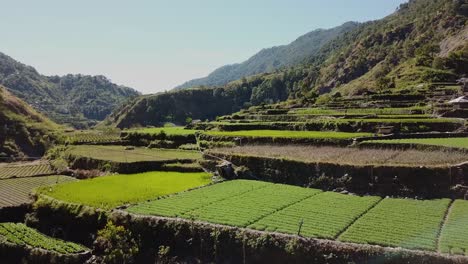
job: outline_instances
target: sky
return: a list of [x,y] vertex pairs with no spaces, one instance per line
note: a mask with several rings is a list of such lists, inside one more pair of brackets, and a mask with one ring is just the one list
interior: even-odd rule
[[106,76],[115,83],[132,87],[145,94],[168,90],[191,79],[205,76],[215,69],[223,65],[242,62],[263,48],[287,44],[313,29],[334,27],[348,21],[366,21],[378,19],[390,14],[405,0],[214,0],[82,0],[78,1],[66,0],[0,0],[1,12],[0,19],[1,29],[0,51],[25,64],[33,66],[41,73],[47,75],[60,75],[75,73]]

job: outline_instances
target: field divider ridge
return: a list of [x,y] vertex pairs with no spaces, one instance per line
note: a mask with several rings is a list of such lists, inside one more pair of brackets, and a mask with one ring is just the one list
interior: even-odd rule
[[442,219],[441,224],[436,237],[436,252],[441,253],[442,253],[441,250],[440,246],[441,242],[441,235],[444,228],[447,222],[455,200],[451,200],[445,212],[445,214],[443,220]]
[[[254,225],[254,224],[271,215],[280,211],[284,210],[305,200],[313,197],[320,194],[325,193],[323,192],[317,192],[315,193],[314,193],[305,197],[290,203],[290,204],[285,205],[270,213],[260,217],[248,225]],[[249,226],[245,227],[248,228],[248,227]]]
[[353,225],[361,218],[366,214],[373,209],[384,200],[387,198],[381,198],[372,205],[366,210],[359,215],[348,225],[341,230],[334,238],[334,240],[339,240],[340,236],[343,234]]

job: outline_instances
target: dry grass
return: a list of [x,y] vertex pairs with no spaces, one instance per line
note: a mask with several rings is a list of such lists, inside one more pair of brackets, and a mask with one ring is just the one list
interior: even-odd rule
[[463,162],[468,161],[466,154],[457,152],[441,151],[403,150],[377,149],[365,149],[351,148],[329,147],[305,146],[288,145],[284,146],[264,145],[257,145],[253,146],[245,146],[230,148],[220,148],[212,150],[214,152],[220,152],[230,154],[240,154],[254,156],[291,159],[309,162],[326,162],[357,165],[381,165],[385,164],[400,165],[419,165],[430,166],[456,164]]

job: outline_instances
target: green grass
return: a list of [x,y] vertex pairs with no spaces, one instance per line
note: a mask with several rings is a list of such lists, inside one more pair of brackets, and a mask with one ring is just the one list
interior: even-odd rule
[[199,130],[184,129],[184,127],[158,127],[156,128],[148,128],[134,129],[128,130],[125,132],[134,133],[155,134],[159,134],[163,131],[168,135],[187,135],[194,134]]
[[447,220],[443,228],[441,233],[440,244],[440,251],[443,253],[466,255],[468,256],[468,201],[462,200],[456,200],[453,204],[451,208],[447,217]]
[[113,161],[116,162],[130,162],[149,161],[184,160],[191,159],[195,160],[201,158],[201,154],[195,151],[191,151],[164,149],[135,148],[131,150],[125,150],[125,146],[96,146],[81,145],[69,147],[68,153],[74,156],[87,157],[99,160]]
[[370,196],[366,197],[352,196],[331,192],[324,192],[304,200],[268,216],[262,219],[249,227],[255,229],[271,231],[294,234],[298,233],[300,223],[302,222],[301,235],[309,237],[318,237],[322,238],[333,239],[373,205],[379,201],[381,197],[376,197]]
[[207,173],[190,173],[168,172],[150,172],[146,173],[123,175],[114,175],[98,177],[93,179],[85,180],[57,185],[50,188],[39,188],[40,192],[57,199],[69,202],[82,204],[90,206],[109,209],[125,204],[141,202],[147,200],[201,186],[211,182],[211,175]]
[[402,247],[411,249],[415,249],[437,251],[437,237],[450,201],[449,199],[430,200],[396,199],[385,199],[355,222],[348,230],[338,238],[342,241],[369,244],[375,244],[385,246]]
[[405,115],[410,114],[415,111],[422,112],[430,109],[426,105],[421,107],[396,108],[355,108],[339,110],[334,109],[318,108],[310,108],[293,110],[288,113],[295,114],[318,114],[322,115],[335,114],[366,114],[389,115],[401,115],[399,114]]
[[339,132],[317,131],[296,131],[274,130],[243,130],[239,131],[211,131],[203,132],[209,135],[216,136],[223,136],[244,137],[248,137],[269,138],[267,137],[276,138],[305,138],[328,139],[351,139],[357,137],[371,136],[371,133],[355,133]]
[[2,241],[2,236],[7,242],[22,246],[29,246],[34,248],[38,248],[63,254],[71,254],[84,252],[90,250],[76,243],[67,242],[47,236],[35,230],[30,228],[23,224],[17,223],[0,223],[0,245]]
[[466,138],[434,138],[406,139],[402,139],[384,140],[380,140],[366,141],[371,143],[394,144],[420,144],[427,145],[442,146],[449,147],[464,148],[468,148],[468,137],[464,137]]

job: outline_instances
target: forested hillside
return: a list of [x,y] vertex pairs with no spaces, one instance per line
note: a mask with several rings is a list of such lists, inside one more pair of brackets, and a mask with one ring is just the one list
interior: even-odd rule
[[44,153],[45,149],[53,138],[50,134],[51,130],[58,128],[58,125],[54,123],[39,113],[34,110],[24,102],[7,91],[4,87],[0,85],[0,124],[2,124],[0,128],[0,161],[5,162],[12,157],[33,156],[40,156]]
[[23,64],[0,52],[0,83],[15,95],[22,99],[55,121],[61,123],[67,123],[79,127],[84,127],[96,123],[96,120],[102,120],[117,106],[123,103],[128,99],[138,95],[138,92],[130,88],[114,84],[104,76],[69,75],[61,76],[45,76],[40,74],[32,67]]
[[238,64],[227,65],[219,68],[214,71],[206,77],[189,81],[177,87],[176,89],[203,86],[217,86],[224,85],[230,82],[244,77],[261,73],[269,73],[282,68],[294,66],[303,63],[305,59],[315,55],[319,50],[331,40],[344,33],[356,28],[359,24],[355,22],[348,22],[340,26],[329,29],[318,29],[301,36],[290,44],[264,49],[254,55],[246,61]]
[[[196,119],[210,118],[253,105],[268,104],[289,100],[293,105],[311,105],[317,100],[321,102],[329,98],[328,92],[336,96],[350,96],[373,93],[412,93],[422,86],[427,87],[432,83],[454,82],[459,78],[466,76],[468,67],[468,28],[467,23],[468,5],[466,0],[413,0],[401,5],[396,12],[380,20],[361,24],[329,41],[314,55],[309,57],[306,63],[293,67],[281,69],[268,74],[259,74],[238,80],[221,87],[203,90],[204,100],[212,100],[209,104],[195,96],[190,100],[189,94],[198,94],[200,89],[167,93],[142,98],[114,113],[105,123],[121,127],[127,127],[137,125],[158,125],[170,121],[183,124],[187,118]],[[221,100],[222,96],[231,97],[229,101]]]

